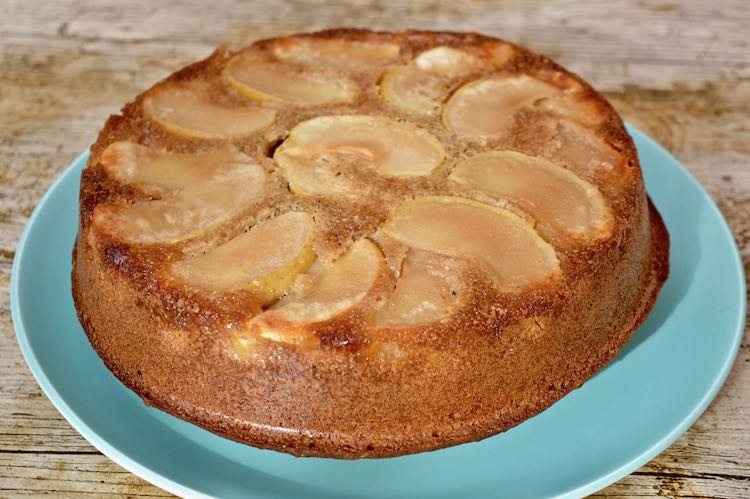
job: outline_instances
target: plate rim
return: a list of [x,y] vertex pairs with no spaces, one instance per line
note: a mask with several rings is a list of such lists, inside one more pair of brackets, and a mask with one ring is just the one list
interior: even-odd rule
[[[75,167],[88,159],[89,150],[79,155],[62,170],[37,203],[23,230],[16,246],[16,252],[11,271],[10,290],[11,315],[17,341],[25,361],[40,388],[47,398],[73,428],[86,440],[108,458],[132,473],[154,485],[179,496],[202,497],[212,497],[205,493],[183,485],[159,472],[145,466],[117,449],[79,417],[76,412],[57,391],[30,346],[18,298],[20,287],[18,275],[23,261],[29,233],[36,222],[40,212],[54,192]],[[747,299],[741,299],[734,330],[734,340],[731,354],[726,357],[709,388],[681,421],[648,448],[619,467],[587,483],[560,493],[557,497],[578,497],[598,491],[631,473],[639,467],[648,462],[679,438],[703,413],[716,396],[726,380],[735,362],[743,336]],[[709,209],[720,221],[722,231],[728,236],[733,256],[732,262],[737,270],[735,274],[741,296],[746,298],[747,290],[742,259],[731,228],[713,199],[688,169],[673,155],[654,139],[631,124],[626,124],[628,132],[634,139],[646,143],[675,162],[700,194]]]

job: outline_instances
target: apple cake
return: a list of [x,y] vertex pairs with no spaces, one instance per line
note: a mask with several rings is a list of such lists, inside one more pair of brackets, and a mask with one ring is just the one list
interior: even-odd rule
[[410,31],[393,33],[341,29],[262,40],[238,52],[224,47],[156,84],[109,118],[94,145],[80,184],[80,225],[73,258],[72,291],[80,321],[92,345],[111,372],[148,404],[230,439],[301,456],[349,458],[392,456],[446,447],[495,435],[537,414],[580,385],[609,362],[647,316],[668,273],[668,233],[646,193],[634,143],[611,105],[587,83],[547,58],[508,42],[478,34]]

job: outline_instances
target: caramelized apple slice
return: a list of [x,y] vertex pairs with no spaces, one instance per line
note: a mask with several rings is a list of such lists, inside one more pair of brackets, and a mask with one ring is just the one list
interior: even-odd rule
[[172,200],[157,200],[131,205],[103,205],[95,208],[93,220],[95,226],[119,238],[130,242],[147,244],[158,243],[164,243],[173,244],[189,238],[197,236],[224,219],[224,212],[212,206],[203,206],[199,203],[177,203]]
[[493,151],[478,154],[458,163],[448,178],[471,189],[479,190],[500,198],[507,199],[532,215],[537,222],[537,229],[544,235],[559,238],[567,236],[590,239],[605,237],[610,233],[613,221],[611,213],[603,197],[597,188],[566,169],[542,158],[529,156],[515,151]]
[[588,180],[607,179],[613,186],[624,182],[628,177],[628,172],[624,158],[613,146],[590,130],[572,122],[563,121],[558,124],[557,131],[557,140],[559,147],[549,155],[554,159],[561,162],[573,171]]
[[273,110],[256,107],[227,108],[208,101],[204,85],[194,83],[182,86],[166,85],[152,90],[143,101],[143,107],[147,116],[171,132],[182,136],[206,139],[221,139],[239,137],[256,132],[269,126],[274,122],[277,113]]
[[602,123],[609,115],[609,111],[605,104],[593,98],[583,98],[571,93],[566,93],[550,98],[544,98],[536,102],[535,106],[549,115],[565,119],[572,120],[588,127],[593,127]]
[[423,52],[418,55],[413,61],[416,67],[423,71],[448,77],[459,77],[475,69],[481,62],[474,56],[462,50],[443,46],[439,46]]
[[394,211],[381,230],[392,237],[409,246],[447,256],[466,259],[477,263],[493,277],[498,288],[503,291],[518,291],[531,285],[551,280],[559,274],[559,265],[554,248],[542,239],[527,222],[510,211],[460,197],[442,196],[429,196],[407,201]]
[[463,299],[461,295],[461,264],[456,260],[436,255],[432,253],[411,249],[403,262],[396,287],[386,300],[382,308],[376,311],[370,323],[372,327],[408,327],[435,323],[451,315]]
[[486,42],[483,47],[484,56],[494,67],[499,68],[507,65],[517,54],[517,52],[514,46],[505,42],[501,42],[497,40]]
[[381,95],[385,100],[406,111],[422,115],[434,114],[439,108],[456,80],[469,74],[480,65],[480,60],[465,51],[448,47],[437,47],[421,53],[410,64],[390,69],[384,74],[380,88]]
[[201,184],[199,190],[204,190],[206,185],[221,181],[227,177],[232,177],[239,172],[249,169],[259,178],[249,186],[252,193],[254,187],[261,187],[264,175],[261,167],[253,163],[251,158],[228,144],[218,148],[194,153],[176,153],[154,149],[128,141],[121,141],[110,144],[103,152],[100,158],[100,162],[110,175],[125,183],[138,184],[168,190],[178,190]]
[[301,37],[289,37],[275,40],[273,47],[274,56],[280,60],[297,64],[312,66],[325,66],[348,70],[358,70],[365,69],[391,61],[398,57],[401,48],[397,44],[335,39],[324,39]]
[[247,289],[256,294],[263,305],[270,303],[291,286],[298,274],[310,266],[315,257],[312,249],[313,231],[313,223],[310,216],[302,212],[289,212],[254,226],[248,231],[201,256],[176,262],[171,267],[171,273],[178,281],[193,287],[219,292]]
[[103,152],[100,161],[104,168],[114,177],[125,183],[138,184],[161,192],[162,199],[122,205],[102,205],[96,208],[94,215],[94,224],[121,239],[141,243],[154,243],[159,242],[174,243],[200,234],[234,216],[246,207],[260,198],[265,182],[265,173],[262,167],[252,162],[251,158],[228,146],[220,149],[193,154],[181,154],[154,150],[129,142],[119,142],[111,145]]
[[315,324],[335,319],[349,313],[356,313],[358,308],[370,294],[378,279],[385,269],[383,256],[379,249],[368,239],[360,239],[349,250],[320,275],[307,294],[294,301],[282,303],[278,308],[270,309],[253,318],[248,326],[262,337],[273,341],[296,344],[317,343],[316,339],[311,333],[309,327]]
[[478,137],[487,136],[501,136],[507,132],[514,119],[515,114],[523,107],[532,107],[555,117],[574,121],[589,127],[599,125],[609,116],[610,110],[605,104],[592,97],[583,95],[583,86],[571,77],[559,74],[544,74],[545,78],[552,83],[527,75],[521,75],[485,78],[468,83],[455,92],[446,105],[442,116],[444,126],[460,136]]
[[415,177],[429,174],[442,163],[445,153],[443,146],[432,134],[413,125],[384,117],[357,115],[343,116],[327,116],[315,118],[299,124],[292,130],[289,137],[276,151],[274,159],[282,168],[292,190],[301,194],[340,194],[347,189],[346,178],[339,178],[342,170],[350,173],[358,168],[369,168],[386,177]]
[[539,100],[559,95],[561,91],[559,88],[527,75],[515,75],[517,76],[495,77],[477,80],[469,83],[458,89],[448,101],[443,112],[443,122],[445,127],[460,136],[491,136],[502,135],[509,129],[516,111],[521,107],[530,105]]
[[252,53],[244,53],[236,56],[228,62],[224,75],[227,82],[241,94],[250,99],[258,101],[271,101],[294,105],[305,106],[350,102],[356,97],[358,90],[355,83],[350,79],[329,71],[318,69],[307,69],[303,71],[279,62],[264,60]]

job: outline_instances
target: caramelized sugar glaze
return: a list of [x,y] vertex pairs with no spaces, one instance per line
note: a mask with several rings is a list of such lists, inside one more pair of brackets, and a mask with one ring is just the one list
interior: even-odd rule
[[93,147],[81,183],[81,224],[74,252],[73,293],[81,324],[109,370],[148,403],[233,440],[295,454],[347,458],[391,456],[439,448],[494,435],[540,412],[582,383],[613,358],[649,312],[668,273],[668,235],[646,194],[634,145],[612,107],[585,82],[546,58],[504,41],[475,34],[336,30],[260,41],[236,53],[225,48],[159,82],[109,119]]

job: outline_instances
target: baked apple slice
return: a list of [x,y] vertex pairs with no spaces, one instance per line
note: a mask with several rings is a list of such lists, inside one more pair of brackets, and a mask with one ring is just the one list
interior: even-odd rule
[[252,159],[229,146],[194,154],[182,154],[154,150],[129,142],[119,142],[111,145],[103,152],[100,161],[104,169],[113,177],[124,183],[136,185],[147,191],[154,191],[161,199],[127,204],[99,205],[94,212],[93,222],[98,228],[127,241],[138,243],[175,243],[204,233],[213,227],[233,217],[262,196],[266,175],[262,167],[254,163]]
[[338,39],[324,39],[304,37],[287,37],[276,39],[273,44],[273,54],[277,59],[287,62],[310,66],[322,66],[354,71],[366,69],[389,62],[397,58],[400,52],[400,48],[397,44]]
[[352,80],[333,71],[307,68],[303,71],[298,67],[278,61],[268,60],[252,52],[239,54],[227,63],[224,73],[226,81],[239,93],[249,99],[262,102],[266,101],[301,106],[313,106],[326,104],[351,102],[358,94],[358,87]]
[[447,196],[426,196],[407,201],[394,211],[381,229],[386,234],[408,246],[450,257],[465,259],[478,265],[493,278],[497,288],[502,291],[515,292],[536,284],[541,284],[556,278],[560,272],[556,251],[522,218],[507,210],[461,197]]
[[200,190],[204,189],[206,183],[210,184],[225,177],[230,177],[238,170],[245,169],[249,166],[257,174],[260,167],[252,162],[252,159],[232,146],[227,144],[214,149],[192,153],[178,153],[154,149],[129,141],[119,141],[111,144],[102,152],[99,162],[109,175],[124,183],[140,185],[147,188],[154,188],[161,191],[179,190],[193,187],[200,182]]
[[213,103],[208,98],[206,85],[199,82],[193,82],[185,85],[169,84],[158,87],[148,93],[143,102],[143,108],[146,116],[173,133],[183,136],[204,139],[228,139],[245,136],[266,128],[275,121],[277,111],[253,106],[230,108]]
[[535,108],[541,110],[547,114],[556,117],[566,120],[571,120],[588,127],[594,127],[602,123],[609,116],[609,111],[606,106],[594,98],[586,97],[582,97],[570,92],[566,92],[550,98],[543,98],[533,104]]
[[329,267],[320,271],[314,283],[304,295],[292,301],[286,301],[258,315],[251,320],[248,327],[261,337],[273,341],[292,344],[317,344],[318,338],[312,332],[316,324],[324,323],[349,314],[363,313],[360,309],[372,292],[379,278],[385,272],[385,262],[381,251],[369,239],[361,239],[353,244],[350,249]]
[[521,74],[510,76],[497,76],[476,80],[461,87],[450,97],[443,111],[442,119],[445,127],[461,137],[473,137],[502,136],[508,132],[518,111],[525,107],[539,110],[555,117],[580,123],[586,126],[596,126],[608,117],[608,109],[595,99],[585,96],[580,85],[569,77],[560,83],[563,88],[529,75]]
[[380,87],[381,96],[388,102],[405,111],[421,115],[433,115],[438,111],[442,103],[457,80],[470,74],[482,64],[479,59],[463,50],[441,46],[422,52],[409,64],[389,69],[383,76]]
[[291,286],[298,274],[308,268],[315,258],[312,248],[313,234],[313,223],[310,216],[302,212],[289,212],[269,220],[259,223],[246,232],[200,256],[175,262],[171,267],[171,274],[180,283],[212,292],[229,292],[242,289],[250,291],[257,296],[261,305],[266,305],[274,301]]
[[452,315],[464,299],[462,285],[462,277],[463,265],[460,261],[420,250],[410,249],[403,262],[395,288],[386,299],[382,307],[375,312],[370,322],[371,326],[376,328],[407,327],[434,324]]
[[601,188],[612,188],[617,189],[624,184],[629,177],[630,170],[623,155],[607,141],[596,134],[588,128],[572,122],[562,121],[557,126],[556,140],[558,147],[548,154],[550,158],[565,165],[582,177],[591,181],[598,181]]
[[502,135],[510,128],[516,111],[523,106],[530,106],[536,101],[549,98],[560,94],[561,90],[554,86],[527,75],[492,77],[473,81],[459,88],[447,102],[442,115],[444,126],[459,136],[487,136]]
[[607,203],[597,188],[568,170],[543,158],[530,156],[514,151],[492,151],[477,154],[458,163],[448,178],[470,189],[484,192],[494,197],[508,200],[530,214],[537,222],[536,229],[544,235],[558,240],[570,237],[589,240],[605,237],[612,231],[613,219]]
[[385,177],[406,178],[427,175],[441,165],[445,157],[445,151],[440,141],[428,132],[411,124],[394,120],[386,117],[359,115],[317,117],[301,123],[292,129],[289,137],[275,152],[274,159],[281,167],[293,193],[315,195],[325,194],[336,195],[350,191],[347,178],[355,174],[358,168],[370,169]]

